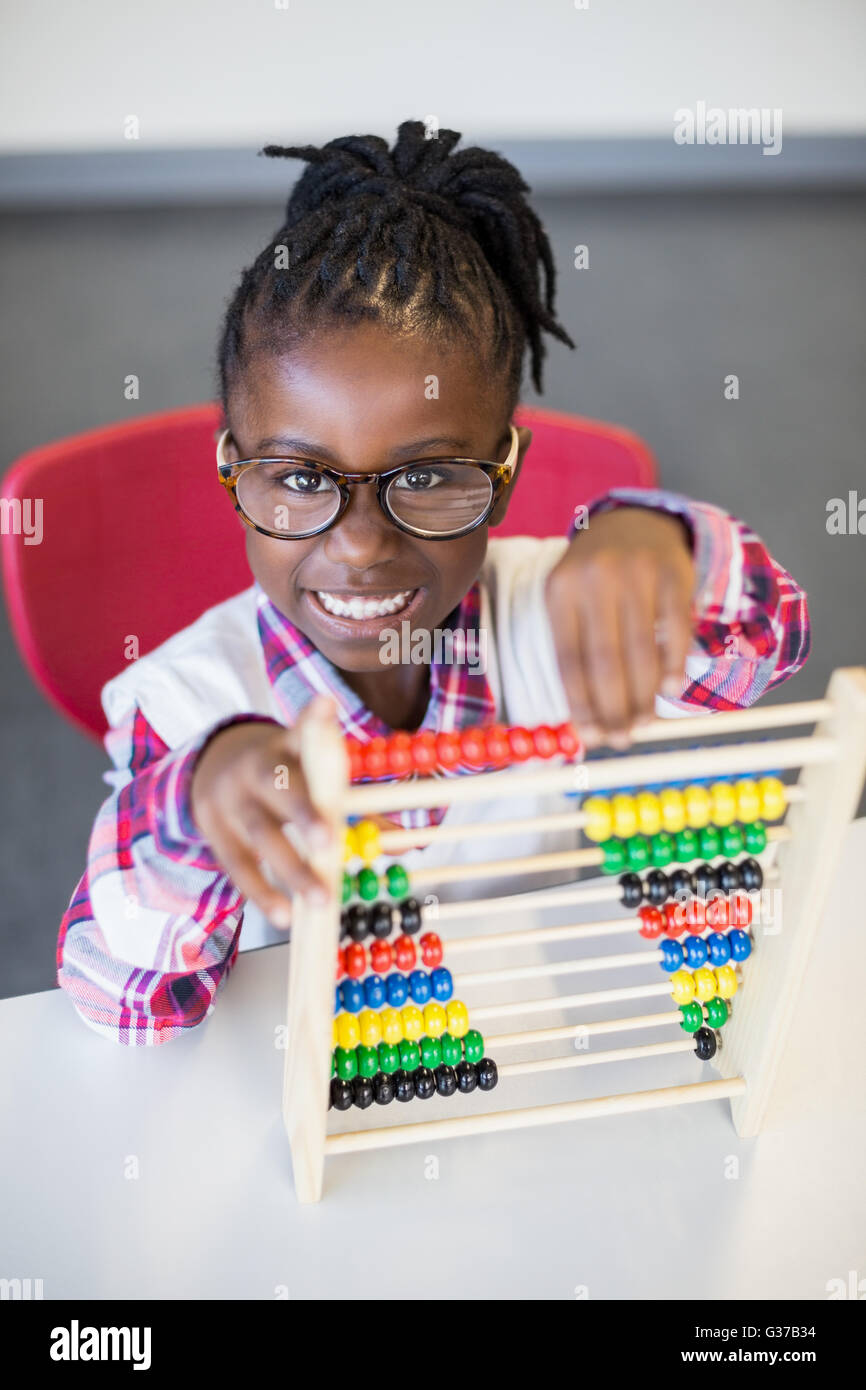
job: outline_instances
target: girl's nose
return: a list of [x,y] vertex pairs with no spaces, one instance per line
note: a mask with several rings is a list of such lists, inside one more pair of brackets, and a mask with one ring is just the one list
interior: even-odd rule
[[341,518],[323,537],[325,554],[329,561],[359,570],[368,568],[394,557],[400,549],[402,534],[385,515],[378,502],[375,483],[350,485],[350,501]]

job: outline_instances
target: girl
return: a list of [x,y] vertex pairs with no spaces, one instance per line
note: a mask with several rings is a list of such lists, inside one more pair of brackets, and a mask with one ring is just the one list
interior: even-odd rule
[[[476,722],[575,722],[587,746],[626,747],[632,728],[654,715],[746,706],[801,667],[809,648],[805,596],[747,528],[714,508],[662,491],[614,491],[591,507],[589,526],[567,538],[487,540],[505,513],[530,448],[530,431],[511,426],[526,350],[540,391],[544,331],[574,346],[554,315],[554,269],[550,246],[513,165],[480,147],[453,152],[460,137],[447,129],[428,140],[421,122],[405,122],[392,149],[379,137],[343,137],[320,148],[267,147],[265,154],[308,161],[289,199],[285,224],[243,277],[227,311],[218,358],[226,428],[218,449],[219,476],[243,522],[254,584],[131,666],[104,690],[114,791],[97,815],[87,867],[60,928],[57,978],[88,1025],[124,1044],[158,1044],[201,1022],[237,956],[245,907],[247,947],[256,907],[274,929],[289,926],[292,893],[324,891],[280,827],[294,821],[314,840],[328,833],[310,803],[297,756],[299,722],[332,718],[363,742],[396,728],[446,734]],[[395,630],[413,636],[446,632],[453,640],[423,663],[388,658]],[[476,839],[451,852],[467,860],[496,858],[492,845]],[[434,846],[403,857],[405,862],[437,863]],[[424,824],[431,813],[405,814],[404,825]],[[516,814],[502,802],[489,815]]]

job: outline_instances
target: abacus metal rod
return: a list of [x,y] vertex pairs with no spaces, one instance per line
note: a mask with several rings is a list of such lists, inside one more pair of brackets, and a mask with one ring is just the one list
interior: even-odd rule
[[402,1125],[386,1126],[329,1135],[324,1143],[327,1156],[448,1138],[521,1129],[550,1124],[736,1097],[743,1094],[746,1084],[742,1076],[726,1080],[714,1080],[684,1085],[568,1102]]
[[694,1043],[687,1039],[625,1047],[594,1053],[575,1053],[566,1056],[507,1064],[498,1067],[499,1079],[521,1075],[527,1075],[606,1063],[612,1063],[630,1060],[641,1060],[654,1056],[695,1052]]
[[675,1010],[582,1024],[573,1024],[555,1027],[525,1030],[520,1032],[486,1036],[485,1047],[491,1055],[497,1054],[502,1048],[532,1045],[548,1042],[568,1040],[578,1036],[587,1037],[681,1023],[682,1016],[677,1008]]
[[[784,769],[828,762],[838,758],[839,750],[835,738],[814,736],[756,744],[734,744],[691,751],[670,751],[612,759],[600,759],[580,764],[554,765],[524,764],[520,769],[461,776],[392,780],[377,784],[358,784],[348,790],[345,809],[348,816],[363,816],[387,811],[442,807],[540,792],[552,793],[575,790],[576,766],[587,771],[592,787],[605,791],[627,786],[685,781],[689,778],[741,773],[745,767],[751,774],[772,769]],[[712,718],[723,720],[724,714]]]

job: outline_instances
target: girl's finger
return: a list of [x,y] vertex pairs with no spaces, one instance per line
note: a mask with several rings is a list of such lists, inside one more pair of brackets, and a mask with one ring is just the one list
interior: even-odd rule
[[585,677],[580,646],[580,622],[576,604],[572,597],[566,602],[550,606],[551,625],[554,636],[558,664],[572,722],[585,746],[594,746],[599,742],[600,734]]
[[308,895],[315,902],[327,901],[328,886],[296,848],[292,845],[278,822],[266,806],[253,804],[242,809],[238,816],[242,836],[249,843],[257,858],[268,865],[280,883],[290,894],[301,893]]
[[596,722],[613,746],[627,746],[629,739],[631,705],[621,633],[619,585],[615,576],[609,571],[599,576],[599,581],[587,588],[582,596],[581,613],[580,645]]
[[269,922],[278,927],[287,928],[291,922],[292,908],[290,899],[267,881],[260,868],[255,851],[224,824],[218,832],[211,835],[211,849],[237,890],[243,898],[256,904]]
[[656,634],[659,577],[656,565],[649,558],[645,561],[636,559],[630,568],[630,588],[622,590],[620,608],[621,626],[633,723],[649,721],[654,712],[654,698],[660,684],[660,662]]
[[661,677],[659,688],[662,694],[672,698],[680,697],[686,680],[685,666],[692,639],[691,595],[688,586],[676,576],[668,572],[660,578],[657,627]]

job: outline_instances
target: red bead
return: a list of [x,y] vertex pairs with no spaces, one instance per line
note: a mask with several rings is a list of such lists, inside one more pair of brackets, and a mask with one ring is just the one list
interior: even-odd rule
[[388,772],[395,776],[404,776],[412,770],[413,763],[411,748],[411,736],[405,732],[396,732],[387,742],[387,758]]
[[638,910],[638,916],[640,920],[639,932],[641,936],[647,939],[654,939],[661,935],[664,928],[664,919],[661,912],[658,908],[648,905],[642,905]]
[[338,948],[337,959],[336,978],[339,982],[346,973],[346,969],[345,948]]
[[502,724],[496,724],[487,728],[484,732],[484,738],[487,756],[486,761],[495,766],[505,765],[510,761],[511,755],[508,739],[508,731]]
[[378,974],[385,974],[391,969],[394,962],[394,954],[391,944],[386,941],[376,940],[370,947],[370,961],[372,970]]
[[713,894],[708,899],[706,905],[706,925],[713,928],[726,927],[730,925],[729,919],[730,911],[728,899],[722,895]]
[[444,768],[453,768],[461,761],[461,747],[459,735],[455,732],[441,732],[436,737],[436,753],[439,764]]
[[702,899],[693,896],[686,905],[685,917],[688,931],[696,935],[701,934],[707,925],[706,916],[706,902]]
[[373,778],[383,777],[388,771],[388,749],[387,740],[381,737],[376,737],[363,747],[363,761],[364,771],[367,776]]
[[509,728],[507,736],[512,758],[516,761],[521,762],[533,756],[534,752],[532,737],[526,729],[519,726]]
[[732,896],[730,902],[730,924],[737,927],[744,927],[750,925],[752,921],[753,909],[752,901],[745,892],[735,892]]
[[346,971],[350,978],[359,980],[364,974],[367,967],[367,957],[365,948],[362,943],[353,942],[345,947],[345,957]]
[[365,774],[363,752],[362,746],[356,741],[352,741],[348,743],[347,748],[349,763],[349,776],[351,781],[356,781],[361,779]]
[[397,937],[394,943],[394,954],[396,966],[400,970],[410,970],[416,966],[416,948],[413,939],[405,934]]
[[437,759],[436,736],[430,729],[414,734],[411,738],[411,756],[413,769],[421,773],[429,773],[437,766]]
[[443,948],[441,938],[434,932],[428,932],[420,937],[419,942],[423,965],[430,967],[441,965],[443,958]]
[[487,758],[484,731],[477,728],[469,728],[463,730],[460,735],[461,760],[471,767],[480,767],[484,765]]
[[542,758],[551,758],[558,750],[558,741],[556,733],[548,726],[540,725],[532,731],[532,740],[535,754]]
[[683,935],[686,929],[686,922],[684,905],[680,902],[675,900],[664,903],[663,910],[666,935],[672,939],[676,939]]
[[558,751],[564,754],[569,758],[574,757],[581,749],[580,741],[574,727],[569,722],[560,725],[553,731],[556,737]]

